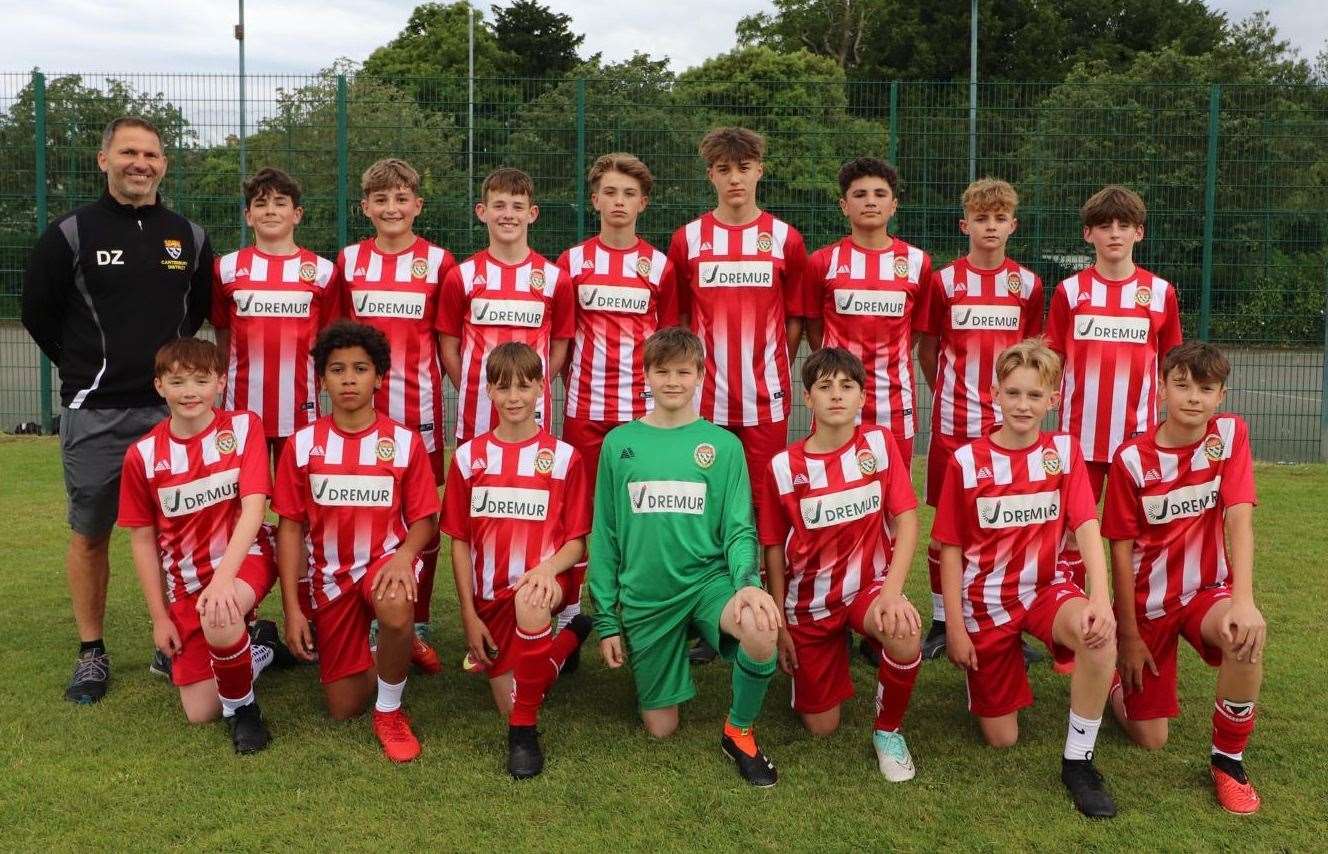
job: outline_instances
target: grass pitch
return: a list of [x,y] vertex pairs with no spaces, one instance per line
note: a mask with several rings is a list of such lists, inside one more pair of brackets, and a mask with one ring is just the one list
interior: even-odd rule
[[[1021,744],[1005,752],[985,748],[966,710],[962,675],[945,661],[924,664],[904,729],[920,772],[914,782],[890,786],[877,773],[869,742],[873,672],[861,662],[853,665],[859,695],[846,705],[841,732],[825,740],[807,736],[788,708],[788,679],[777,675],[759,725],[762,745],[780,767],[781,781],[773,791],[750,791],[718,751],[719,728],[729,699],[729,672],[721,662],[693,669],[700,690],[675,738],[655,743],[639,727],[629,675],[604,669],[592,638],[579,673],[553,687],[542,722],[548,767],[538,780],[515,784],[505,776],[505,730],[483,681],[460,672],[462,641],[448,569],[441,567],[434,608],[434,639],[447,664],[439,678],[412,677],[406,699],[425,753],[411,766],[394,767],[383,758],[366,719],[336,724],[324,714],[315,668],[268,672],[257,688],[275,740],[264,754],[237,759],[222,725],[186,725],[173,688],[147,673],[152,639],[123,534],[113,540],[107,635],[115,675],[106,701],[80,708],[62,700],[76,644],[64,578],[65,507],[57,445],[53,439],[0,439],[0,685],[0,804],[4,805],[3,849],[400,850],[930,850],[959,849],[1322,850],[1328,819],[1327,701],[1320,634],[1328,595],[1328,467],[1259,466],[1256,475],[1262,504],[1256,513],[1256,595],[1271,627],[1265,682],[1247,766],[1265,801],[1259,815],[1236,819],[1216,807],[1206,773],[1214,674],[1182,643],[1181,714],[1165,751],[1151,754],[1129,745],[1112,721],[1104,724],[1096,758],[1121,808],[1113,822],[1090,823],[1075,814],[1058,780],[1069,684],[1043,664],[1031,670],[1037,704],[1021,716]],[[919,555],[907,587],[915,602],[927,603],[925,555]],[[265,602],[262,614],[280,620],[279,596]]]

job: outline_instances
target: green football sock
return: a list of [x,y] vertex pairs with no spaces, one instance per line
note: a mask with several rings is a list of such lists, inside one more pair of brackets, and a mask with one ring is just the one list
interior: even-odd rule
[[777,658],[774,654],[766,661],[756,662],[743,649],[739,648],[732,669],[732,687],[733,697],[728,721],[735,726],[745,728],[751,727],[761,710],[768,687],[776,669]]

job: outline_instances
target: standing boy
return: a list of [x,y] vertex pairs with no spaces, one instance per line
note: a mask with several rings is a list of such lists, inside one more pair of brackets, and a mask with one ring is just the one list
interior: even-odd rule
[[[1004,419],[985,436],[957,449],[946,469],[933,534],[942,544],[942,579],[949,659],[965,671],[970,711],[977,717],[985,741],[995,747],[1011,747],[1018,739],[1018,711],[1033,702],[1019,646],[1024,631],[1044,642],[1056,661],[1075,663],[1070,686],[1070,711],[1060,776],[1078,810],[1088,817],[1112,817],[1116,807],[1091,759],[1115,666],[1115,628],[1094,505],[1081,454],[1072,436],[1041,431],[1042,418],[1056,403],[1061,360],[1036,337],[1005,350],[997,360],[992,395]],[[1087,566],[1090,596],[1074,583],[1056,557],[1067,534],[1080,542]]]
[[[334,719],[347,719],[362,713],[375,693],[373,728],[389,760],[408,763],[421,751],[402,706],[413,637],[412,626],[421,552],[437,534],[438,494],[421,436],[375,411],[373,401],[391,365],[389,341],[377,329],[341,320],[320,333],[313,351],[317,372],[332,401],[331,414],[298,431],[286,445],[278,470],[272,509],[281,517],[276,544],[288,643],[296,656],[311,661],[316,650],[327,706]],[[379,625],[376,653],[369,648],[369,625],[375,618]],[[300,594],[300,576],[309,577],[304,600]]]
[[545,765],[536,727],[544,696],[570,655],[578,649],[591,630],[590,620],[579,614],[554,636],[552,618],[578,596],[574,567],[585,555],[585,538],[590,529],[590,496],[579,452],[539,427],[534,420],[535,407],[544,390],[542,359],[530,345],[512,341],[494,348],[486,360],[487,393],[500,418],[495,428],[456,448],[447,477],[442,530],[453,538],[452,565],[470,659],[486,671],[498,710],[508,718],[508,772],[516,779],[535,777]]
[[906,465],[911,461],[915,427],[912,355],[916,333],[925,329],[925,292],[931,272],[931,260],[924,251],[888,234],[888,224],[898,205],[898,174],[894,168],[878,158],[862,157],[847,161],[839,171],[840,207],[850,224],[851,234],[812,253],[805,277],[805,303],[810,346],[843,347],[863,362],[866,372],[865,401],[859,416],[862,423],[879,425],[891,433]]
[[[923,334],[919,347],[919,363],[932,391],[931,427],[924,490],[927,504],[936,508],[946,468],[957,448],[985,435],[1002,417],[991,396],[997,356],[1007,348],[1042,331],[1043,289],[1039,277],[1006,255],[1007,242],[1017,228],[1017,193],[1007,181],[986,177],[970,183],[962,196],[963,216],[958,225],[971,244],[967,254],[935,272],[930,278]],[[923,658],[940,657],[945,648],[946,626],[940,582],[940,543],[932,537],[927,552],[931,598],[932,623],[923,645]]]
[[155,385],[171,414],[130,447],[125,457],[120,482],[118,525],[130,529],[131,552],[152,621],[154,645],[172,660],[170,671],[188,721],[196,723],[226,718],[236,753],[252,753],[265,748],[271,739],[253,693],[254,678],[274,658],[271,647],[252,647],[245,617],[264,598],[276,579],[270,529],[262,525],[269,489],[268,458],[261,424],[255,413],[218,411],[213,404],[225,384],[221,351],[211,342],[190,338],[171,341],[158,350],[155,360]]
[[274,466],[285,440],[298,429],[313,423],[318,418],[318,391],[310,349],[318,332],[337,316],[339,296],[334,264],[297,245],[293,234],[303,215],[300,184],[280,169],[263,168],[244,183],[246,223],[253,229],[255,244],[224,255],[215,262],[210,319],[217,332],[217,343],[227,362],[223,408],[229,410],[246,409],[256,414],[261,420]]
[[803,308],[801,294],[807,257],[803,239],[795,228],[758,207],[757,186],[764,173],[765,138],[747,128],[725,127],[711,130],[700,143],[700,153],[707,164],[707,175],[716,193],[716,207],[675,231],[668,252],[677,274],[680,319],[698,335],[704,345],[705,371],[700,391],[700,416],[735,433],[743,448],[749,472],[765,472],[768,461],[787,444],[787,420],[792,409],[790,367],[801,337]]
[[[363,173],[361,210],[374,226],[375,236],[344,248],[338,257],[338,272],[344,283],[343,308],[347,317],[381,331],[389,342],[391,363],[376,393],[375,410],[422,437],[435,482],[443,478],[443,388],[435,329],[440,283],[456,262],[450,253],[414,233],[412,225],[423,209],[419,174],[404,160],[389,158],[374,163]],[[440,659],[427,640],[430,621],[430,606],[440,544],[436,539],[426,544],[415,610],[411,662],[424,673],[435,674],[441,670]]]
[[[1143,239],[1146,209],[1140,195],[1124,187],[1112,184],[1090,197],[1081,210],[1084,240],[1095,248],[1095,264],[1060,283],[1052,297],[1047,324],[1047,344],[1064,359],[1060,428],[1077,438],[1084,452],[1095,502],[1101,500],[1107,469],[1122,441],[1147,431],[1156,424],[1158,367],[1163,356],[1182,341],[1176,289],[1170,283],[1133,263],[1133,246]],[[1075,579],[1082,582],[1085,563],[1072,542],[1063,556]]]
[[1123,690],[1112,691],[1113,710],[1132,740],[1148,749],[1162,749],[1168,738],[1168,719],[1180,715],[1176,689],[1178,640],[1183,635],[1206,663],[1218,669],[1209,766],[1220,806],[1241,815],[1257,811],[1261,801],[1243,769],[1243,752],[1255,725],[1255,707],[1261,683],[1266,627],[1253,595],[1253,510],[1256,499],[1248,428],[1237,414],[1215,414],[1224,399],[1230,364],[1217,348],[1202,342],[1188,342],[1169,351],[1162,364],[1162,396],[1167,418],[1143,435],[1126,441],[1117,451],[1109,477],[1103,532],[1111,541],[1118,618],[1118,642]]
[[842,702],[854,694],[844,633],[854,630],[884,649],[877,670],[876,717],[872,739],[881,773],[891,782],[909,781],[915,774],[912,758],[900,730],[920,665],[920,616],[902,592],[917,539],[916,499],[912,490],[908,465],[887,429],[874,425],[854,426],[863,409],[868,375],[857,357],[845,349],[830,346],[811,355],[802,368],[803,400],[814,416],[814,433],[774,457],[765,477],[760,528],[772,598],[784,603],[786,626],[779,631],[780,664],[793,678],[792,704],[811,733],[825,736],[837,730]]
[[459,395],[456,434],[458,445],[492,429],[497,425],[497,412],[486,391],[484,363],[489,353],[502,342],[519,341],[533,346],[544,364],[543,393],[536,404],[535,421],[540,428],[550,429],[552,412],[551,377],[561,374],[575,326],[573,293],[559,267],[532,250],[528,241],[528,227],[538,219],[533,180],[525,173],[515,168],[501,168],[486,176],[474,214],[486,225],[490,245],[455,267],[444,280],[436,324],[441,335],[443,365]]
[[652,737],[668,737],[678,726],[678,705],[695,696],[686,650],[689,631],[695,631],[732,664],[733,700],[721,737],[721,748],[749,783],[763,788],[776,784],[776,769],[757,746],[753,726],[776,666],[776,638],[781,619],[776,603],[760,586],[756,540],[751,513],[751,490],[739,442],[732,434],[697,416],[694,399],[706,363],[700,339],[678,326],[657,332],[645,343],[644,366],[656,406],[649,414],[609,432],[602,449],[591,537],[589,583],[604,660],[613,669],[630,660],[643,722]]

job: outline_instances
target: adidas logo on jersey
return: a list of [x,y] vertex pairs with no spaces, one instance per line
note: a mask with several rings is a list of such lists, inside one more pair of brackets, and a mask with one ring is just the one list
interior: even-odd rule
[[250,275],[250,272],[248,268],[238,268],[235,272],[235,277],[246,277]]
[[967,293],[967,286],[965,282],[957,282],[954,286],[954,294]]
[[977,480],[989,479],[992,477],[992,473],[989,467],[984,466],[977,471],[976,476]]
[[354,270],[352,275],[355,277],[362,277],[367,275],[367,269],[364,267],[359,267]]
[[169,461],[165,460],[159,460],[154,467],[154,472],[170,471],[171,465]]
[[314,445],[310,452],[309,457],[321,457],[325,456],[325,452],[323,446],[319,445]]
[[476,275],[473,280],[473,286],[486,286],[487,282],[486,278],[482,275]]
[[634,459],[635,455],[631,447],[625,447],[621,453],[619,459],[621,460]]
[[708,252],[712,250],[712,244],[708,241],[702,243],[700,247],[700,251],[704,252]]
[[850,272],[850,268],[846,265],[841,265],[837,268],[836,273],[838,275],[848,275]]
[[806,475],[798,472],[794,477],[792,482],[794,486],[801,485],[808,485],[809,481]]
[[587,259],[582,264],[582,270],[593,270],[595,266],[594,261]]
[[1144,483],[1160,481],[1161,477],[1160,472],[1155,469],[1149,469],[1144,476]]

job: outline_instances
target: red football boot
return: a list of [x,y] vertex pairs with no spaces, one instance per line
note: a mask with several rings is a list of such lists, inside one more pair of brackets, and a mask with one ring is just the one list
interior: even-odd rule
[[380,712],[375,710],[373,716],[373,727],[387,757],[392,761],[398,763],[410,762],[421,754],[421,746],[411,730],[409,718],[402,708],[392,712]]
[[1214,756],[1210,769],[1218,802],[1223,809],[1233,814],[1246,815],[1258,811],[1261,802],[1259,796],[1244,771],[1242,763],[1224,756]]

